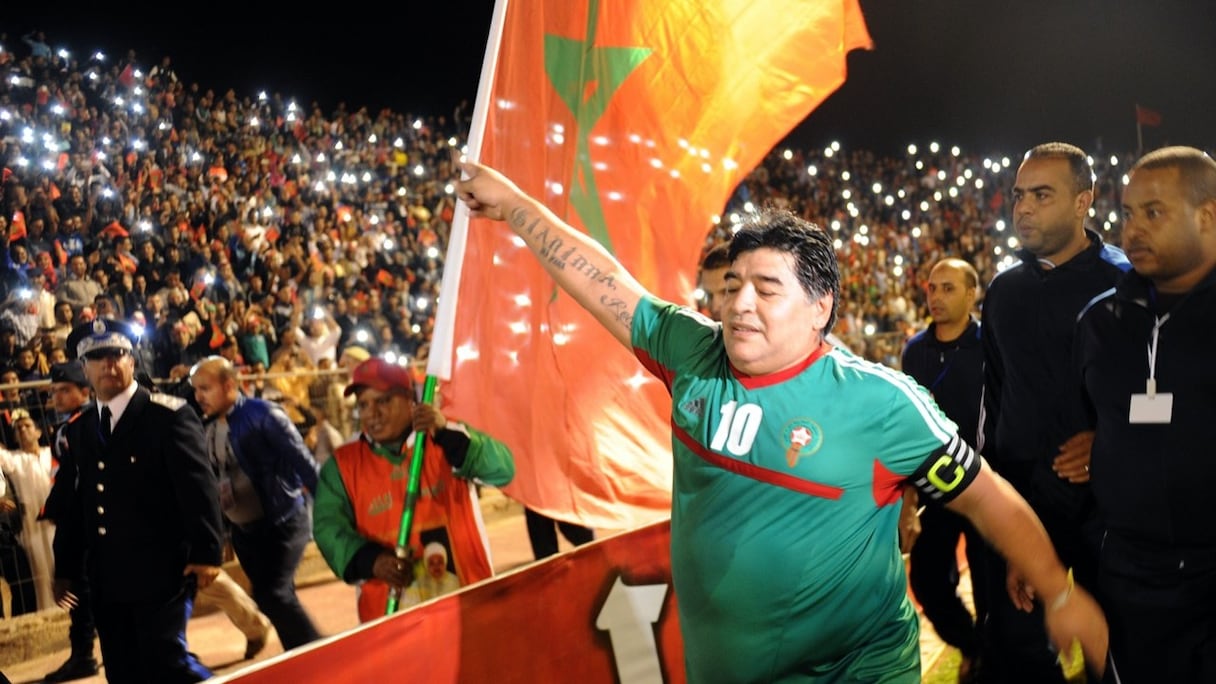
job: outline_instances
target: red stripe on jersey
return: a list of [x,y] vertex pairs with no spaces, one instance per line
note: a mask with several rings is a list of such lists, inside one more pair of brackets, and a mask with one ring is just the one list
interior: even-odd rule
[[845,491],[841,488],[823,484],[763,468],[712,452],[685,431],[673,423],[673,435],[691,451],[709,463],[739,475],[762,482],[813,496],[834,500],[838,500]]
[[876,505],[880,508],[900,501],[902,497],[902,489],[906,478],[891,471],[879,460],[875,458],[874,463],[872,482],[873,494]]
[[662,381],[670,394],[672,389],[674,374],[672,370],[665,367],[652,357],[644,350],[638,347],[633,347],[633,351],[635,356],[648,370]]
[[756,376],[748,375],[738,370],[732,363],[730,367],[734,376],[745,388],[752,390],[777,384],[793,377],[808,368],[827,353],[832,347],[825,342],[822,343],[802,362],[784,370],[769,374]]

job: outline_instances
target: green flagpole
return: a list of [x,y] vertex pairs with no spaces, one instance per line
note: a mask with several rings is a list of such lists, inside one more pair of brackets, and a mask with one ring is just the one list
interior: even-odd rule
[[[417,432],[415,436],[413,455],[410,465],[404,507],[402,513],[395,552],[398,559],[407,564],[407,571],[413,573],[412,565],[408,564],[409,558],[409,539],[419,492],[424,450],[427,436],[424,432]],[[435,375],[427,375],[424,385],[422,402],[428,404],[433,402],[437,380]],[[386,615],[390,615],[396,612],[400,598],[401,589],[391,588],[387,602]]]

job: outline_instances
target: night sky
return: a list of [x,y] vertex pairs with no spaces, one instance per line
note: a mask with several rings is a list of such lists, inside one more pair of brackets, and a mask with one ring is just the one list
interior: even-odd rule
[[[886,153],[935,139],[981,153],[1016,152],[1049,139],[1070,141],[1092,151],[1134,150],[1136,130],[1133,109],[1136,102],[1162,113],[1163,126],[1145,130],[1145,147],[1176,143],[1216,149],[1216,2],[1209,0],[915,0],[863,0],[862,6],[876,49],[851,53],[847,83],[790,136],[789,143],[820,146],[831,140]],[[423,114],[448,114],[461,99],[474,101],[492,1],[450,0],[434,3],[413,0],[396,4],[395,15],[333,6],[316,15],[291,5],[276,15],[250,17],[247,5],[187,4],[142,13],[98,10],[66,11],[59,5],[40,3],[55,10],[39,13],[34,3],[8,3],[0,21],[6,47],[24,55],[27,49],[19,37],[32,27],[45,31],[50,45],[82,52],[103,49],[115,60],[132,47],[147,68],[168,54],[181,78],[249,96],[264,88],[306,102],[319,101],[328,113],[337,102]],[[178,18],[193,7],[205,8],[186,19]]]

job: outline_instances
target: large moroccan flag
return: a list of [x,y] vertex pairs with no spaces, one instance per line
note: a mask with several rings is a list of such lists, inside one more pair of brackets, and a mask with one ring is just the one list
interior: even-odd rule
[[[691,303],[699,257],[713,220],[739,182],[781,138],[845,80],[845,53],[871,44],[856,0],[513,0],[498,8],[487,60],[474,121],[484,120],[484,140],[477,149],[478,130],[470,134],[470,156],[500,170],[562,218],[598,239],[652,292],[673,302]],[[670,399],[664,387],[545,274],[536,259],[506,227],[477,220],[469,228],[461,264],[459,230],[455,230],[440,304],[457,309],[450,332],[440,319],[429,372],[447,380],[442,363],[452,361],[450,380],[440,387],[446,412],[505,441],[517,458],[517,476],[505,493],[541,513],[603,529],[629,528],[668,514],[671,494]],[[566,258],[559,248],[549,258]]]

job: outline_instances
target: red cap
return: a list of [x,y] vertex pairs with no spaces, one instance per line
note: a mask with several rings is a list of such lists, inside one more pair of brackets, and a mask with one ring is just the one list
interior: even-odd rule
[[399,389],[413,392],[413,380],[408,370],[401,366],[390,363],[379,357],[372,357],[356,366],[352,371],[351,382],[344,391],[344,395],[348,396],[368,387],[384,392]]

